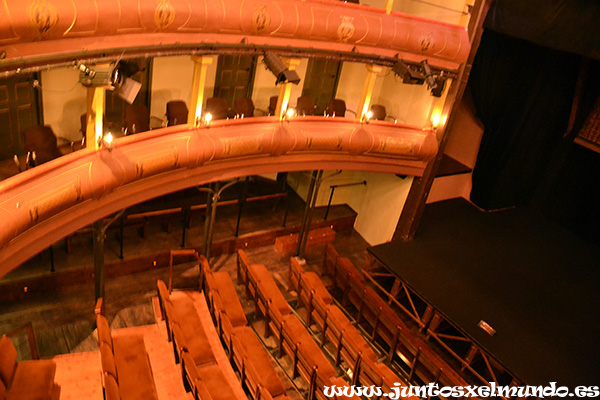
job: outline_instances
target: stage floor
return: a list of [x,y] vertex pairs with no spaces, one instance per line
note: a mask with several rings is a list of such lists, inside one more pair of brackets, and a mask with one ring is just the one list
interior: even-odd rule
[[[600,249],[565,230],[534,215],[526,210],[514,209],[490,213],[479,210],[462,198],[427,205],[417,235],[411,243],[393,242],[369,248],[373,255],[515,375],[530,385],[544,385],[550,382],[571,386],[600,384],[600,345],[597,336],[600,329]],[[481,319],[487,322],[498,332],[491,337],[476,325]]]

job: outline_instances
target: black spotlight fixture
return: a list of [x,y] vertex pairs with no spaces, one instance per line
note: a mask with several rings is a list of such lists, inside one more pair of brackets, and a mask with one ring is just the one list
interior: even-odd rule
[[421,63],[422,70],[425,77],[425,81],[430,90],[434,90],[438,88],[437,84],[436,79],[432,70],[427,61],[428,60],[423,60]]
[[442,94],[444,90],[446,81],[446,78],[442,76],[439,76],[435,78],[436,87],[431,89],[431,95],[435,97],[441,97]]
[[424,76],[421,72],[416,70],[403,62],[402,60],[398,60],[393,66],[392,69],[395,74],[403,79],[403,83],[408,84],[423,84],[425,80]]
[[111,64],[107,66],[95,66],[91,67],[81,63],[77,63],[76,66],[79,71],[79,80],[82,85],[86,87],[107,87],[108,89],[115,90],[115,93],[131,105],[140,91],[142,84],[129,77],[139,70],[136,66],[126,62],[121,61],[116,64]]
[[276,77],[276,85],[282,82],[289,83],[297,84],[301,81],[298,75],[295,71],[289,70],[278,55],[271,53],[264,53],[264,62],[266,66]]

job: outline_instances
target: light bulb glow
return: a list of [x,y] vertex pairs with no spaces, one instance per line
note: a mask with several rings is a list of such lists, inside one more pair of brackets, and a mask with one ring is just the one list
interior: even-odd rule
[[105,135],[104,140],[106,144],[111,144],[113,140],[113,136],[111,132],[109,132]]
[[207,125],[211,122],[212,118],[212,114],[210,113],[206,113],[204,117],[204,120]]
[[286,112],[286,117],[289,118],[293,118],[296,114],[296,112],[294,108],[288,108]]

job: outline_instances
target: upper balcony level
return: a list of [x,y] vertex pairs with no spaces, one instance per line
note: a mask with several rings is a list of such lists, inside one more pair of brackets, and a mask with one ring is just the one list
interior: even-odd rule
[[[470,51],[462,6],[433,8],[463,21],[440,22],[395,11],[399,4],[432,8],[419,2],[385,2],[385,8],[325,0],[297,1],[230,0],[217,2],[180,0],[149,2],[127,0],[95,2],[35,0],[29,3],[3,1],[0,16],[0,71],[6,84],[0,90],[9,102],[13,94],[17,101],[0,113],[2,127],[15,132],[1,135],[0,148],[3,158],[24,154],[23,129],[33,125],[50,125],[59,138],[75,140],[87,135],[88,148],[55,159],[0,182],[0,216],[4,222],[0,234],[0,277],[62,237],[98,219],[141,201],[199,184],[251,174],[318,169],[338,169],[420,176],[437,151],[436,124],[449,84],[433,98],[428,85],[408,85],[392,67],[400,60],[412,66],[430,63],[433,78],[451,79]],[[182,98],[190,108],[186,124],[168,127],[160,123],[154,130],[116,139],[110,149],[97,145],[116,114],[124,115],[125,103],[116,108],[114,93],[101,86],[83,87],[81,81],[82,66],[98,70],[115,61],[140,62],[142,91],[135,102],[144,104],[153,115],[163,116],[167,101]],[[232,110],[236,98],[247,97],[265,111],[253,118],[234,118],[204,122],[208,97],[227,97]],[[295,68],[303,84],[273,84],[273,74],[256,66],[268,53],[286,57],[290,69]],[[283,115],[302,96],[312,97],[317,111],[290,117]],[[323,111],[332,98],[342,98],[355,114],[337,115]],[[377,121],[365,117],[371,104],[384,105],[393,117]],[[222,83],[223,76],[245,76],[245,82]],[[277,112],[265,110],[275,98]],[[250,64],[229,68],[246,60]],[[329,86],[323,84],[321,78],[329,79]]]
[[72,64],[74,60],[104,59],[159,54],[214,54],[225,50],[245,51],[259,49],[276,49],[279,53],[325,55],[336,54],[355,61],[385,62],[397,58],[417,62],[427,59],[432,66],[454,70],[468,57],[469,45],[465,25],[468,20],[468,7],[463,0],[422,2],[418,0],[367,0],[364,5],[330,0],[216,0],[163,0],[152,2],[133,0],[92,1],[86,0],[36,0],[29,2],[4,0],[0,14],[0,72],[13,73],[44,67],[52,63]]

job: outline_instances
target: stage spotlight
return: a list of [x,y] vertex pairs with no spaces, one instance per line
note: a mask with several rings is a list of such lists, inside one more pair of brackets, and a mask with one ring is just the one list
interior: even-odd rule
[[266,66],[276,77],[276,85],[282,82],[289,83],[298,84],[300,81],[298,74],[294,71],[289,70],[278,55],[271,53],[264,53],[264,62]]
[[398,76],[402,77],[403,83],[410,84],[423,84],[425,81],[425,76],[418,71],[410,67],[401,60],[398,60],[392,68],[393,72]]
[[439,76],[435,78],[436,86],[436,88],[432,88],[431,91],[431,95],[435,97],[441,97],[442,94],[444,90],[446,81],[446,77]]
[[98,145],[105,148],[110,152],[112,151],[113,147],[112,145],[113,141],[113,136],[111,132],[107,132],[107,133],[100,136],[98,141]]
[[120,62],[115,65],[111,64],[107,66],[97,66],[93,68],[87,66],[81,63],[76,64],[78,70],[80,71],[79,76],[79,80],[82,85],[86,87],[106,87],[110,89],[114,89],[117,95],[130,104],[132,104],[140,90],[142,85],[129,77],[139,70],[137,66],[124,62]]
[[436,82],[436,79],[431,68],[428,63],[427,60],[425,60],[421,62],[421,64],[426,83],[430,90],[435,90],[438,86]]

